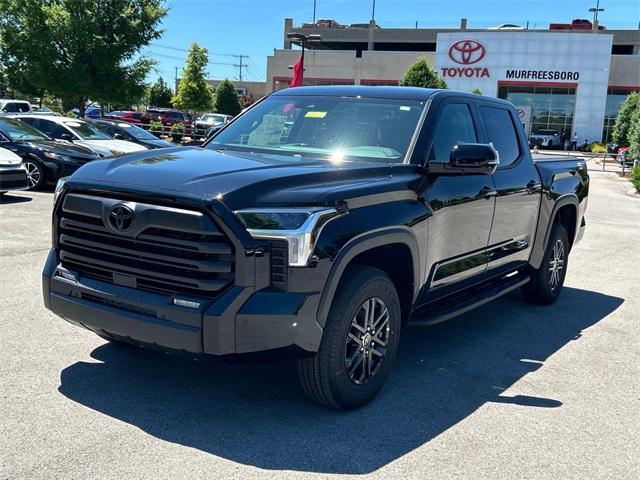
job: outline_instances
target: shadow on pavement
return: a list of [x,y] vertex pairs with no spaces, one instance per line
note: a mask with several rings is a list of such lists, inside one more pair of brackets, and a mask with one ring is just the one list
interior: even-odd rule
[[12,204],[23,203],[32,201],[32,198],[23,196],[13,195],[7,193],[3,195],[0,195],[0,204],[4,205],[5,204]]
[[569,343],[579,339],[582,331],[603,319],[623,303],[622,299],[584,290],[565,288],[559,301],[553,307],[536,307],[524,304],[518,294],[509,296],[449,322],[433,327],[410,327],[404,331],[397,363],[386,387],[373,403],[357,411],[342,413],[327,410],[309,403],[298,388],[294,364],[211,365],[167,356],[131,347],[106,344],[95,349],[91,354],[99,363],[78,362],[62,370],[59,391],[68,398],[92,409],[138,427],[156,437],[204,451],[232,461],[261,468],[344,474],[369,473],[410,452],[464,419],[487,402],[508,403],[528,408],[561,408],[562,399],[539,398],[520,395],[500,396],[501,392],[529,373],[541,367],[547,358]]

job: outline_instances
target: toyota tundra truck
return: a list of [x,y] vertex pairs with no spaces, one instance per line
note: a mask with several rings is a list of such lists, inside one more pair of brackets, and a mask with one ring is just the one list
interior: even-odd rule
[[366,404],[381,390],[398,354],[400,334],[408,324],[429,325],[442,322],[519,288],[525,301],[548,306],[561,295],[571,250],[584,233],[589,178],[584,160],[546,155],[533,160],[514,105],[501,100],[447,90],[395,87],[336,86],[287,88],[267,96],[224,127],[202,147],[180,147],[141,152],[86,164],[56,187],[53,217],[53,243],[42,275],[45,307],[69,322],[109,340],[195,356],[244,357],[248,354],[296,360],[302,389],[311,399],[334,409],[352,409]]

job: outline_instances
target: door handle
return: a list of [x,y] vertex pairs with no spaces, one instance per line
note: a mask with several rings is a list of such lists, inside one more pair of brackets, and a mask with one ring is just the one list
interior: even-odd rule
[[486,199],[493,197],[497,195],[497,189],[496,191],[493,187],[486,185],[481,188],[479,192],[479,196]]

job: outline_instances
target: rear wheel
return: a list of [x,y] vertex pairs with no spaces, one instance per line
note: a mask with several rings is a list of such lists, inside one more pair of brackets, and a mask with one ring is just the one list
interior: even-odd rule
[[555,302],[559,296],[563,286],[566,273],[569,249],[568,235],[564,226],[558,223],[553,226],[549,241],[540,268],[531,272],[531,280],[522,287],[522,292],[526,301],[530,303],[539,304],[551,304]]
[[43,168],[39,162],[33,159],[29,158],[23,161],[23,164],[25,167],[27,175],[28,189],[31,190],[35,190],[43,186],[45,181]]
[[315,357],[298,361],[298,369],[301,385],[306,394],[316,402],[334,409],[352,409],[364,405],[374,398],[383,386],[393,365],[398,351],[401,322],[401,310],[397,292],[390,278],[381,270],[370,267],[356,267],[339,285],[326,325],[320,348]]

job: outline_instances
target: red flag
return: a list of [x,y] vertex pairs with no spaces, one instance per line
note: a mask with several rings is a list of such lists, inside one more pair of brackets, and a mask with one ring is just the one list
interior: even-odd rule
[[304,70],[304,52],[299,59],[295,64],[293,68],[293,75],[291,80],[290,87],[295,87],[304,85],[303,84]]

